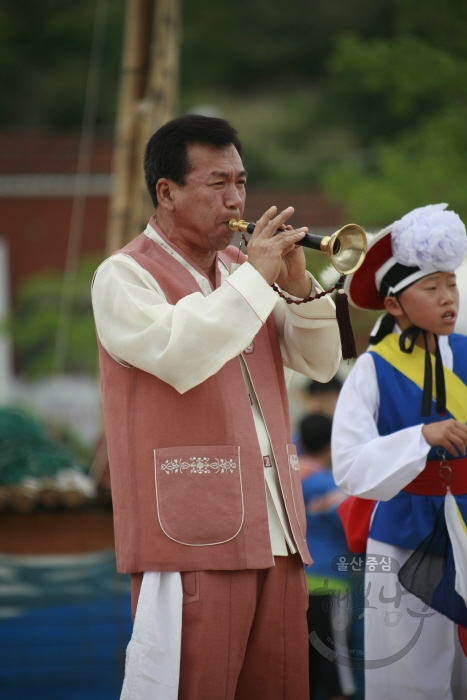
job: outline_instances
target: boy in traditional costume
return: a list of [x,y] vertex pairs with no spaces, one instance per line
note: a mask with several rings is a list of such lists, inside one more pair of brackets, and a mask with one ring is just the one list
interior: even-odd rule
[[[340,506],[350,545],[354,551],[366,549],[365,586],[365,700],[436,699],[467,698],[467,663],[464,627],[467,623],[467,542],[465,523],[467,519],[467,338],[454,333],[459,301],[455,273],[467,251],[465,227],[458,216],[443,203],[417,208],[376,235],[369,244],[367,256],[361,268],[347,278],[345,288],[351,303],[359,308],[386,311],[370,336],[370,349],[357,360],[340,393],[333,424],[332,449],[333,473],[338,486],[352,496]],[[371,521],[367,542],[361,538],[365,512]],[[353,541],[359,533],[360,543]]]

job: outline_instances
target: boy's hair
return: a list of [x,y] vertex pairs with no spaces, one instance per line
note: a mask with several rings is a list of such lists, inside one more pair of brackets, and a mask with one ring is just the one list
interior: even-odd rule
[[196,144],[204,145],[217,149],[221,149],[233,145],[241,156],[242,147],[236,130],[231,124],[222,118],[193,114],[187,114],[172,119],[157,130],[149,140],[145,150],[144,159],[144,172],[147,187],[154,205],[157,209],[156,184],[160,178],[166,178],[174,182],[181,187],[185,185],[185,179],[191,167],[187,157],[187,149],[189,145]]
[[396,321],[395,317],[388,312],[386,312],[380,319],[379,325],[376,326],[372,331],[369,337],[368,341],[370,345],[376,345],[388,335],[393,332]]
[[300,438],[304,449],[307,454],[315,455],[319,453],[330,445],[331,438],[332,420],[329,416],[315,412],[304,417],[300,423],[299,430]]
[[317,396],[333,392],[335,393],[339,393],[342,387],[342,383],[335,375],[330,381],[323,383],[316,380],[310,380],[306,385],[304,390],[308,394],[312,396]]

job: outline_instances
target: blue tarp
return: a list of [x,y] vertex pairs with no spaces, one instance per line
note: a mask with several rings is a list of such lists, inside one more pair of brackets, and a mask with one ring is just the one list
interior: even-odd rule
[[4,700],[118,700],[123,680],[125,652],[131,633],[129,577],[116,574],[114,552],[108,550],[89,554],[72,556],[14,556],[0,555],[0,697]]

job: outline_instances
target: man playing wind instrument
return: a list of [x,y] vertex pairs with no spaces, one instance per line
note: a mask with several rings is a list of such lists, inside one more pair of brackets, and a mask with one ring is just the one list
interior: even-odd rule
[[289,307],[270,286],[275,282],[286,294],[301,298],[322,291],[306,269],[303,249],[295,245],[307,230],[287,228],[280,237],[273,235],[294,213],[291,207],[279,213],[272,206],[258,221],[248,245],[248,259],[231,246],[230,218],[241,218],[245,204],[246,173],[241,160],[241,146],[235,131],[224,119],[188,114],[168,122],[150,138],[145,155],[146,182],[156,210],[144,232],[98,268],[93,287],[93,301],[99,344],[104,412],[112,483],[118,571],[131,574],[134,630],[128,653],[122,698],[181,698],[187,700],[308,698],[307,593],[302,565],[311,561],[305,542],[305,518],[297,456],[290,430],[283,365],[325,383],[335,374],[341,355],[334,303],[327,297],[299,306]]

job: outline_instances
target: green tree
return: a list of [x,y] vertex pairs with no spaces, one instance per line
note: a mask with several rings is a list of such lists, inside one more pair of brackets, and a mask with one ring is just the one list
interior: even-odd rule
[[[26,128],[36,127],[51,128],[77,127],[81,126],[96,2],[94,0],[0,0],[0,82],[3,98],[0,102],[0,125],[5,127]],[[109,127],[114,121],[122,38],[123,0],[112,0],[108,3],[105,48],[103,59],[101,87],[98,112],[98,125]]]
[[[350,210],[377,223],[435,195],[452,202],[451,188],[463,165],[461,123],[466,106],[467,4],[460,0],[338,0],[183,0],[180,112],[208,104],[236,124],[243,139],[250,183],[298,187],[320,182],[324,171],[330,171],[324,180],[331,193],[348,204]],[[0,84],[5,98],[0,103],[0,128],[79,128],[81,124],[96,0],[0,0]],[[113,130],[119,74],[125,0],[109,0],[97,127]],[[439,148],[446,148],[443,167],[438,164],[427,188],[418,185],[419,195],[407,197],[397,194],[396,179],[405,182],[414,162],[425,170]],[[437,130],[454,128],[442,144]],[[399,167],[399,176],[388,177]]]
[[[347,85],[349,113],[348,117],[359,148],[348,153],[328,169],[322,180],[329,193],[347,204],[349,215],[365,225],[386,224],[415,207],[429,203],[446,202],[463,217],[467,219],[467,204],[465,197],[467,182],[467,136],[465,128],[467,113],[467,48],[464,40],[467,27],[467,11],[463,4],[452,0],[441,10],[438,3],[398,0],[399,12],[395,35],[389,40],[364,40],[351,35],[340,36],[330,63],[330,68],[337,80]],[[361,118],[364,111],[370,116],[365,119]]]
[[430,203],[445,202],[467,222],[467,201],[465,195],[467,188],[467,136],[465,126],[467,118],[467,109],[446,109],[440,114],[425,120],[419,128],[407,131],[390,143],[382,144],[374,148],[374,163],[371,170],[357,157],[329,170],[323,181],[331,195],[346,203],[349,216],[367,227],[386,225],[413,208]]
[[[32,276],[21,285],[14,311],[9,327],[17,354],[21,372],[29,379],[51,374],[52,370],[62,288],[62,275],[58,273],[49,273]],[[91,283],[93,274],[100,261],[93,257],[84,260],[79,264],[72,293],[71,315],[65,367],[64,371],[70,373],[86,373],[94,375],[97,370],[97,348],[90,293]]]

